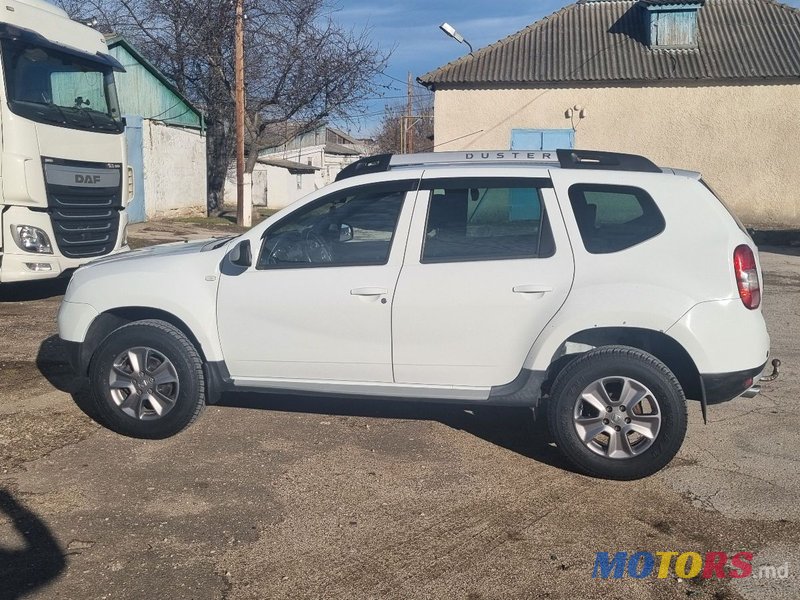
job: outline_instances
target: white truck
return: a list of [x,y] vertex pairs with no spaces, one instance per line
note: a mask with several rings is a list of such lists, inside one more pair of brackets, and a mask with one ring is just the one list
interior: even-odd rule
[[97,257],[127,249],[125,237],[127,221],[125,208],[132,178],[124,166],[126,161],[123,120],[120,114],[113,73],[125,69],[109,53],[102,33],[70,19],[64,11],[42,0],[5,0],[0,11],[0,52],[2,63],[0,100],[0,283],[58,277]]
[[155,247],[95,261],[75,272],[59,312],[59,331],[80,374],[89,376],[97,414],[102,423],[126,435],[156,438],[178,433],[223,392],[247,390],[425,400],[539,407],[558,446],[580,471],[621,480],[645,476],[665,466],[681,447],[687,426],[687,397],[706,405],[758,392],[757,383],[769,356],[769,338],[761,310],[761,277],[756,247],[749,235],[696,173],[660,168],[643,157],[591,151],[561,150],[552,152],[465,152],[373,157],[354,163],[339,174],[338,181],[306,197],[236,238]]

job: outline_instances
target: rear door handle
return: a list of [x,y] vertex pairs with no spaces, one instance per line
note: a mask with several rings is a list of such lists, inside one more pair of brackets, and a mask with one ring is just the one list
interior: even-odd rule
[[379,296],[388,294],[388,290],[386,288],[374,287],[364,287],[360,288],[355,288],[350,290],[350,294],[354,296]]
[[528,294],[541,294],[553,291],[551,287],[543,285],[528,284],[526,285],[522,285],[514,286],[511,290],[515,293]]

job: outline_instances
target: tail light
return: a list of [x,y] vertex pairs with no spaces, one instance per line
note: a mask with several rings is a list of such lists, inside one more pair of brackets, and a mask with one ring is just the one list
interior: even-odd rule
[[760,306],[761,296],[760,284],[755,257],[751,248],[746,245],[740,245],[734,251],[733,258],[734,270],[740,297],[745,307],[752,310],[756,309]]

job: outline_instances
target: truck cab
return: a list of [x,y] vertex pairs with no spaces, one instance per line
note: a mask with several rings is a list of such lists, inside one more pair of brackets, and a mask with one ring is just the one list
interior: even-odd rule
[[42,0],[7,0],[0,16],[0,130],[0,283],[59,277],[95,258],[127,249],[125,235],[127,220],[125,211],[131,178],[125,166],[124,124],[117,99],[113,72],[125,70],[109,53],[102,33],[70,19],[64,11]]

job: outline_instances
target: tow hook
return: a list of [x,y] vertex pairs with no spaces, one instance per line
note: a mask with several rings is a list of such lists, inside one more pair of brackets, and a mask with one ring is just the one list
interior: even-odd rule
[[778,359],[773,359],[772,362],[773,371],[770,375],[761,377],[756,384],[753,385],[740,395],[743,397],[749,399],[753,398],[761,392],[761,382],[770,382],[776,380],[779,375],[779,369],[781,365],[781,361]]
[[771,361],[773,369],[772,373],[768,376],[764,376],[760,378],[759,382],[768,382],[776,380],[779,376],[779,369],[781,365],[781,361],[776,358]]

